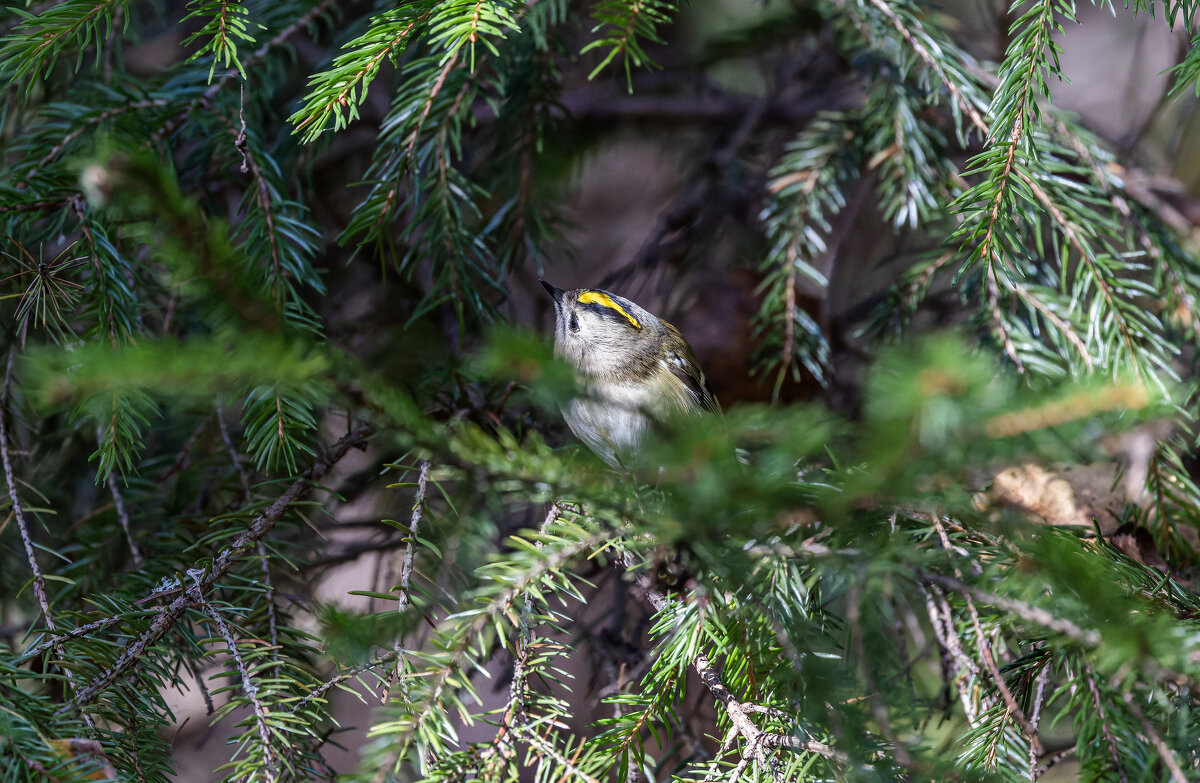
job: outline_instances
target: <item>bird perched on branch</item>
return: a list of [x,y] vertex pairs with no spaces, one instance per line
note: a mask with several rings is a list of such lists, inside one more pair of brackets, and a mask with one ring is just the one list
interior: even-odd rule
[[629,468],[635,463],[638,445],[649,431],[685,416],[720,410],[688,343],[675,327],[627,299],[607,291],[592,289],[561,290],[539,279],[555,301],[555,353],[575,366],[585,395],[569,401],[562,413],[571,431],[610,466]]

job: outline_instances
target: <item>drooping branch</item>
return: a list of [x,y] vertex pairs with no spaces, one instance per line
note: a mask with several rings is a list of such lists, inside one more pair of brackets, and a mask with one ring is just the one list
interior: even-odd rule
[[[277,499],[228,547],[222,550],[213,558],[210,569],[198,581],[195,590],[208,591],[240,560],[241,556],[265,536],[299,498],[304,496],[318,480],[352,448],[357,446],[375,432],[374,425],[363,423],[337,441]],[[113,664],[86,686],[80,689],[72,699],[58,710],[59,714],[74,712],[89,703],[139,661],[148,648],[164,636],[196,601],[189,590],[185,590],[162,610],[146,631],[126,644]]]

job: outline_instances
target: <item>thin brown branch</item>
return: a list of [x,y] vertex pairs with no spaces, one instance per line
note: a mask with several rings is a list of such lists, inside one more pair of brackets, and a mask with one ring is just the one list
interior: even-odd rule
[[23,202],[0,204],[0,214],[11,212],[50,211],[57,211],[71,204],[78,194],[73,194],[62,199],[41,200],[30,202]]
[[1018,373],[1024,374],[1024,366],[1018,354],[1000,309],[999,302],[1000,294],[995,267],[989,259],[985,274],[987,278],[987,286],[986,286],[989,309],[994,327],[1003,344],[1005,353],[1013,361]]
[[1099,717],[1101,729],[1104,736],[1113,765],[1113,769],[1118,772],[1120,783],[1128,783],[1128,777],[1121,763],[1116,741],[1109,723],[1094,672],[1090,664],[1084,664],[1083,669],[1084,676]]
[[[309,491],[313,483],[319,480],[352,448],[357,446],[376,431],[371,424],[361,424],[334,444],[278,498],[229,546],[219,552],[212,560],[209,569],[198,583],[202,592],[211,589],[239,561],[242,555],[267,534],[295,502]],[[137,663],[150,647],[165,635],[196,601],[189,591],[185,591],[160,612],[147,630],[126,644],[112,665],[103,672],[58,710],[59,714],[74,712],[93,701],[97,696]]]
[[1181,767],[1179,761],[1172,750],[1166,743],[1154,725],[1150,722],[1141,708],[1136,702],[1131,692],[1126,692],[1121,695],[1126,705],[1139,721],[1143,731],[1154,747],[1160,758],[1171,774],[1171,780],[1175,783],[1187,783],[1188,779]]
[[[441,70],[430,86],[429,93],[424,103],[421,114],[409,135],[405,148],[405,157],[411,161],[413,153],[421,131],[427,118],[431,112],[434,102],[444,86],[446,79],[456,63],[460,49],[447,58]],[[444,162],[445,156],[439,156],[439,161]]]
[[980,637],[978,640],[981,657],[1005,705],[1007,714],[1012,717],[1020,729],[1031,742],[1031,758],[1035,759],[1041,752],[1041,745],[1038,730],[1020,707],[996,664],[992,651],[992,645]]

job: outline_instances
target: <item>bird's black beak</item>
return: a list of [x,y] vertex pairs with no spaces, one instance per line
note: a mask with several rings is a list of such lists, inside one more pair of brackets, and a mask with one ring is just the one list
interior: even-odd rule
[[565,292],[555,287],[542,279],[539,279],[539,282],[553,298],[556,306],[560,305]]

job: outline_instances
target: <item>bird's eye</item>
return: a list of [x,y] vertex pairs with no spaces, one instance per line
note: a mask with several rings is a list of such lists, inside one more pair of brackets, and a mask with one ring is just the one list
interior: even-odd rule
[[579,323],[576,315],[573,313],[570,317],[568,325],[571,332],[579,332]]

